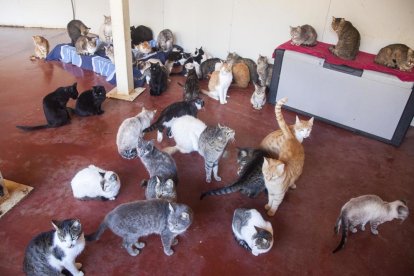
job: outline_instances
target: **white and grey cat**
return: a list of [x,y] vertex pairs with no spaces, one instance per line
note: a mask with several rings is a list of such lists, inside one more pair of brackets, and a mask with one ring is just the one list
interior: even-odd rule
[[179,243],[176,237],[186,231],[192,223],[193,219],[193,213],[190,207],[184,204],[174,203],[159,199],[153,199],[151,200],[143,200],[126,203],[120,205],[107,214],[96,232],[86,236],[86,240],[91,241],[98,240],[105,230],[108,228],[115,234],[119,236],[123,239],[122,245],[131,256],[137,256],[145,246],[144,242],[139,241],[139,238],[153,234],[157,234],[161,236],[164,252],[166,255],[171,256],[174,252],[170,247]]
[[75,44],[75,46],[77,54],[82,55],[94,55],[97,50],[97,39],[96,37],[80,36],[77,40]]
[[177,198],[176,187],[174,181],[171,179],[166,179],[162,177],[156,176],[152,176],[146,183],[146,187],[145,196],[147,200],[152,199],[164,199],[171,202],[176,202]]
[[76,219],[69,219],[61,221],[52,221],[52,224],[55,230],[41,233],[32,239],[26,249],[23,264],[23,271],[28,276],[33,276],[46,275],[50,276],[55,275],[63,275],[61,270],[65,269],[75,276],[81,276],[85,274],[79,270],[83,264],[79,263],[75,263],[75,259],[83,250],[85,246],[85,240],[80,221]]
[[291,43],[292,45],[301,46],[299,45],[308,46],[315,46],[317,43],[317,34],[315,30],[312,26],[306,24],[301,26],[293,27],[290,26]]
[[174,37],[172,31],[169,29],[163,29],[159,34],[157,38],[157,42],[159,50],[166,52],[168,52],[172,50],[174,42]]
[[273,64],[269,63],[267,58],[268,57],[259,55],[259,57],[257,61],[257,69],[258,79],[260,82],[261,86],[264,86],[270,88],[270,85],[273,72]]
[[104,15],[104,22],[101,26],[100,28],[99,35],[100,40],[105,42],[105,43],[109,45],[113,43],[112,30],[111,16],[108,16]]
[[348,231],[349,230],[353,233],[357,232],[356,226],[359,226],[361,231],[365,231],[365,226],[369,221],[372,234],[377,235],[378,233],[377,227],[382,223],[396,219],[404,220],[408,217],[409,211],[405,202],[401,200],[397,200],[392,202],[386,202],[376,195],[363,195],[349,200],[341,209],[341,211],[334,228],[335,233],[337,234],[342,226],[342,237],[340,242],[336,249],[332,252],[335,253],[343,248],[347,239]]
[[266,102],[266,86],[262,86],[259,84],[256,83],[254,84],[255,88],[254,92],[252,94],[250,101],[252,105],[253,108],[257,110],[261,110],[265,104]]
[[268,252],[272,248],[273,244],[273,230],[272,226],[270,222],[264,220],[260,213],[255,209],[237,208],[234,213],[232,223],[232,227],[233,233],[237,242],[242,246],[248,250],[255,256]]
[[107,171],[97,167],[93,165],[89,165],[88,167],[81,170],[75,175],[71,182],[72,191],[75,198],[83,200],[95,199],[110,200],[114,200],[119,192],[121,183],[119,177],[115,172],[111,171]]
[[156,110],[148,110],[143,107],[141,112],[135,116],[130,118],[125,119],[120,126],[117,133],[116,142],[119,154],[126,159],[132,159],[137,157],[137,150],[136,152],[138,138],[143,137],[143,130],[150,126],[151,121],[154,117]]

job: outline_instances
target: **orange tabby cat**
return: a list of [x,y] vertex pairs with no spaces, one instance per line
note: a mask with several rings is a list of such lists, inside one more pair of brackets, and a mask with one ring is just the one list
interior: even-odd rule
[[46,58],[46,57],[49,52],[49,44],[48,40],[41,36],[35,35],[36,36],[32,36],[33,41],[35,46],[34,55],[29,58],[32,60],[33,60],[37,58],[42,59]]
[[273,216],[281,203],[288,188],[296,189],[295,181],[296,181],[302,173],[304,162],[304,150],[302,145],[293,134],[286,123],[281,112],[282,105],[287,102],[287,98],[283,98],[278,101],[275,107],[275,112],[277,121],[282,132],[282,136],[279,140],[280,149],[278,161],[277,159],[266,158],[263,163],[262,170],[266,187],[268,191],[268,202],[265,206],[268,216]]
[[233,79],[236,86],[242,88],[246,88],[248,85],[250,81],[250,75],[248,66],[244,63],[240,62],[233,65],[232,74],[233,72]]

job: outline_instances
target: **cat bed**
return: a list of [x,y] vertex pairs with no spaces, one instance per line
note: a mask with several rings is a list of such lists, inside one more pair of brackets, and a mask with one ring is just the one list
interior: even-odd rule
[[1,202],[0,207],[0,218],[16,205],[19,202],[30,193],[33,189],[33,187],[28,186],[4,179],[5,185],[7,188],[9,193],[7,198],[3,201]]
[[[102,49],[98,50],[95,54],[91,56],[83,55],[78,55],[75,48],[69,44],[59,44],[46,56],[46,61],[51,61],[55,60],[60,61],[66,64],[72,64],[77,66],[83,69],[90,70],[101,75],[105,76],[107,81],[113,85],[116,85],[116,81],[115,66],[105,55],[105,51]],[[133,70],[134,88],[139,87],[143,87],[145,84],[145,79],[140,79],[142,75],[140,71],[134,65]],[[167,53],[161,51],[150,54],[141,60],[146,60],[150,58],[155,58],[160,59],[162,63],[165,63],[167,57]],[[69,70],[73,72],[73,70]]]
[[[360,51],[357,55],[355,60],[345,60],[333,55],[329,50],[330,44],[319,42],[314,47],[298,46],[292,45],[290,41],[285,43],[278,46],[275,50],[287,50],[294,51],[322,58],[328,63],[336,65],[344,65],[356,69],[366,70],[370,70],[393,75],[400,79],[401,81],[414,82],[414,69],[410,72],[404,72],[397,69],[393,69],[382,65],[377,64],[373,61],[376,55]],[[275,58],[275,51],[272,57]]]

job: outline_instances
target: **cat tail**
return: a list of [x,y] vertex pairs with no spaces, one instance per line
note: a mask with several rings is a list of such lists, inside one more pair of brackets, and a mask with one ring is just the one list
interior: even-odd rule
[[51,128],[51,126],[47,125],[40,125],[36,126],[17,126],[15,127],[24,131],[30,131],[42,129]]
[[206,95],[214,99],[219,100],[218,95],[217,97],[216,93],[212,92],[202,89],[201,88],[201,92]]
[[97,231],[93,233],[86,235],[85,238],[86,241],[95,241],[99,239],[100,237],[108,227],[105,220],[100,224],[100,225]]
[[228,194],[239,191],[240,189],[240,184],[238,181],[234,183],[234,184],[220,188],[211,190],[203,193],[201,194],[200,199],[201,201],[205,196],[218,195],[223,195]]
[[143,130],[143,133],[147,133],[152,131],[158,128],[158,121],[156,121],[156,122],[152,124],[148,127]]
[[349,221],[344,217],[346,217],[343,213],[338,220],[336,225],[335,227],[335,231],[339,232],[339,229],[341,225],[342,227],[342,236],[341,240],[339,244],[336,248],[332,253],[336,253],[337,252],[343,248],[346,242],[347,238],[348,231],[349,225]]
[[282,106],[288,101],[288,98],[286,96],[278,101],[277,102],[275,106],[275,111],[276,119],[283,134],[286,138],[292,138],[294,137],[288,126],[285,121],[281,110]]
[[184,85],[179,82],[177,82],[178,85],[182,87],[184,87]]

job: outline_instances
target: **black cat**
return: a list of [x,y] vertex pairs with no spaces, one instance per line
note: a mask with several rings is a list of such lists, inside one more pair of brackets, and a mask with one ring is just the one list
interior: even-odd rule
[[150,87],[150,95],[157,96],[158,96],[167,89],[168,78],[168,74],[166,68],[158,63],[151,63],[150,69],[151,77],[149,85]]
[[30,126],[16,126],[16,127],[25,131],[38,130],[38,129],[51,128],[62,126],[70,123],[70,116],[66,105],[70,98],[77,99],[78,95],[77,87],[77,83],[74,83],[73,85],[65,87],[60,87],[43,98],[43,108],[47,123],[46,125]]
[[198,77],[196,73],[195,68],[192,68],[188,70],[186,81],[183,87],[182,83],[177,83],[184,88],[184,94],[183,98],[186,102],[187,101],[198,98],[199,97],[200,89]]
[[106,92],[104,86],[93,86],[91,90],[88,90],[80,94],[77,100],[76,105],[74,112],[80,116],[84,116],[99,115],[104,113],[101,107],[102,103],[106,100]]
[[131,37],[131,41],[132,45],[137,45],[145,41],[149,41],[153,40],[153,34],[152,30],[148,27],[143,25],[139,25],[138,27],[132,26],[130,27]]

